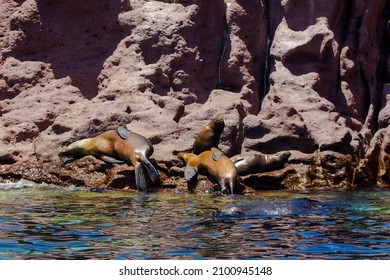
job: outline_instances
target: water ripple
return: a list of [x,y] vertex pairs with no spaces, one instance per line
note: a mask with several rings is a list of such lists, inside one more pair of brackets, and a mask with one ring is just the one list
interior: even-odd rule
[[[389,259],[390,247],[390,191],[294,193],[288,192],[263,193],[257,196],[221,196],[182,194],[148,194],[107,191],[93,192],[72,188],[67,189],[44,186],[33,186],[19,181],[18,185],[0,185],[0,259],[227,259]],[[229,214],[232,208],[241,210],[235,214]]]

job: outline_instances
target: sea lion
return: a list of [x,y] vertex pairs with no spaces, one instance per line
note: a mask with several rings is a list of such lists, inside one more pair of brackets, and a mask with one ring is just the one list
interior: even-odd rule
[[238,188],[239,184],[236,169],[232,161],[218,149],[214,147],[197,155],[193,153],[180,152],[177,156],[186,164],[185,172],[184,173],[185,177],[189,182],[188,186],[190,191],[191,190],[196,187],[197,181],[197,174],[198,172],[209,176],[210,179],[218,182],[222,193],[226,194],[230,192],[231,194],[238,193]]
[[233,207],[225,208],[217,210],[215,210],[212,212],[212,216],[216,217],[221,216],[227,215],[230,216],[244,215],[244,211],[241,208],[234,206]]
[[236,155],[230,158],[230,159],[234,164],[236,168],[238,175],[242,176],[252,174],[275,170],[282,167],[287,162],[289,157],[290,157],[291,153],[287,151],[283,151],[275,154],[264,154],[256,152],[257,153],[245,153]]
[[136,185],[139,190],[146,190],[147,184],[145,173],[150,177],[151,180],[154,184],[160,181],[158,172],[148,159],[153,154],[154,148],[148,139],[139,134],[132,132],[126,128],[120,127],[116,130],[110,130],[102,133],[92,138],[83,139],[75,142],[66,147],[63,151],[59,153],[59,156],[64,157],[71,157],[71,161],[88,155],[92,155],[109,163],[131,163],[135,168],[135,173]]
[[218,148],[219,141],[225,125],[224,120],[220,117],[216,117],[218,118],[215,118],[209,123],[204,127],[201,130],[197,136],[194,142],[192,152],[197,155],[214,147]]

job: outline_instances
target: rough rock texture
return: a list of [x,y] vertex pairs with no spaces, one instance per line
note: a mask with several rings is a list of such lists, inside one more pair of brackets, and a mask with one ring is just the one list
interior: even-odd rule
[[89,156],[62,168],[57,153],[67,144],[121,124],[150,138],[155,147],[153,158],[161,173],[163,186],[168,188],[183,184],[182,169],[178,167],[174,151],[189,149],[201,127],[217,116],[223,116],[226,124],[220,147],[229,156],[251,149],[266,153],[288,150],[292,152],[288,165],[282,170],[245,177],[242,182],[257,189],[279,188],[346,187],[369,184],[390,185],[390,1],[348,0],[277,0],[177,0],[167,1],[121,0],[84,1],[68,0],[3,0],[0,9],[0,174],[2,181],[22,178],[64,185],[71,184],[95,187],[134,187],[134,169],[126,165],[108,165]]

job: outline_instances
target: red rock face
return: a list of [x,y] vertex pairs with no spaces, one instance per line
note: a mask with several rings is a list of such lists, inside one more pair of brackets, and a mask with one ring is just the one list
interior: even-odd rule
[[279,172],[255,177],[258,186],[263,178],[277,178],[278,187],[303,188],[314,186],[348,186],[359,183],[389,184],[390,62],[389,1],[358,1],[287,0],[277,1],[253,0],[173,1],[120,0],[88,1],[64,0],[25,1],[3,0],[0,10],[0,177],[4,180],[22,177],[50,183],[121,187],[133,181],[132,168],[124,166],[111,167],[98,160],[87,157],[62,170],[57,153],[68,143],[122,125],[151,139],[155,149],[153,157],[162,174],[164,185],[177,176],[175,151],[189,149],[201,128],[217,115],[225,118],[225,130],[221,138],[220,148],[229,156],[250,148],[267,154],[289,149],[292,153],[288,166]]

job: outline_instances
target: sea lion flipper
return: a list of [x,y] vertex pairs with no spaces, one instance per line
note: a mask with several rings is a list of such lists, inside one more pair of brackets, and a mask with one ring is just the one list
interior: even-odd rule
[[219,159],[223,154],[220,150],[215,148],[211,148],[211,151],[213,160],[215,160],[215,161]]
[[143,164],[137,164],[135,167],[135,177],[137,189],[140,190],[144,191],[147,189],[147,185],[145,176],[144,169],[142,165]]
[[187,180],[191,180],[197,173],[198,172],[196,168],[191,166],[187,165],[184,172],[184,175]]
[[153,183],[156,183],[160,181],[160,178],[157,170],[156,169],[150,162],[147,158],[145,158],[141,160],[143,166],[151,179]]
[[115,158],[104,155],[100,156],[100,158],[101,159],[107,163],[113,164],[115,163],[119,164],[117,163],[124,163],[125,161],[115,159]]
[[131,131],[125,127],[121,126],[118,126],[116,130],[118,134],[122,139],[127,140],[131,133]]

